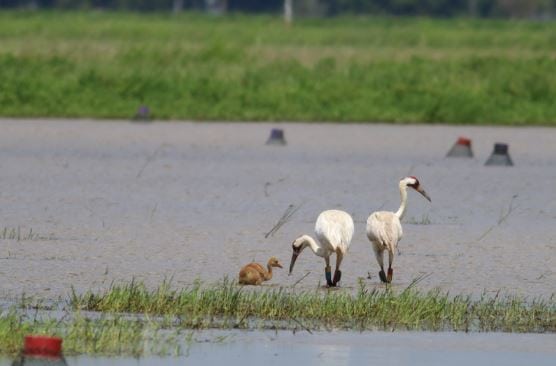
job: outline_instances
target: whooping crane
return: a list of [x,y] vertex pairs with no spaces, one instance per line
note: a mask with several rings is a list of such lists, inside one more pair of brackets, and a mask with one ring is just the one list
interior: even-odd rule
[[[325,271],[326,282],[329,287],[337,286],[341,278],[340,266],[344,256],[347,252],[354,233],[354,225],[353,220],[349,214],[340,210],[327,210],[319,214],[315,226],[315,233],[319,243],[317,243],[310,235],[303,235],[294,240],[292,244],[293,253],[290,265],[289,274],[291,274],[296,260],[299,255],[306,247],[310,247],[314,254],[324,258],[326,266]],[[332,277],[330,263],[330,256],[336,252],[336,267],[334,277]]]
[[[405,213],[407,202],[407,187],[411,187],[424,196],[430,202],[430,198],[420,184],[419,180],[413,176],[400,179],[399,188],[401,196],[401,204],[397,212],[382,211],[374,212],[368,217],[366,226],[367,236],[372,243],[373,249],[380,268],[379,276],[382,282],[391,283],[393,276],[392,264],[394,257],[394,253],[403,234],[401,223],[400,221],[403,217]],[[388,275],[386,276],[384,271],[383,256],[384,250],[388,250],[389,260]]]

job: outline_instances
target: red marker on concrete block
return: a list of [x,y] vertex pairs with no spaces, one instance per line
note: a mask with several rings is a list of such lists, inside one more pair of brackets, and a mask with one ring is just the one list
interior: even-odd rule
[[459,137],[455,144],[453,146],[450,150],[447,155],[447,157],[467,157],[471,158],[473,157],[473,153],[471,147],[471,141],[469,138],[463,137]]

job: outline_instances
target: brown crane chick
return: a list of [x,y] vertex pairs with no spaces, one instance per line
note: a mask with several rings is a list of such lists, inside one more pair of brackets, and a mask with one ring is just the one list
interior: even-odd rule
[[251,263],[246,265],[240,270],[239,275],[239,284],[248,285],[261,285],[265,281],[272,279],[272,267],[283,268],[276,257],[271,257],[267,264],[267,270],[265,270],[263,266],[257,263]]

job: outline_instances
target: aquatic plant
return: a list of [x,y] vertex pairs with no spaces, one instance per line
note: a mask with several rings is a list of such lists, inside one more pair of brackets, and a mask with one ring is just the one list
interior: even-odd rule
[[25,229],[21,226],[18,225],[17,227],[10,227],[6,226],[0,229],[0,240],[14,240],[18,242],[21,241],[38,241],[57,240],[56,236],[52,233],[48,235],[42,235],[33,230],[33,228]]
[[199,283],[189,288],[174,290],[167,281],[154,290],[150,290],[141,283],[133,282],[122,285],[114,285],[104,293],[89,292],[79,295],[74,292],[68,302],[73,309],[117,313],[132,313],[176,316],[179,320],[179,326],[189,328],[224,327],[246,328],[253,327],[253,321],[263,327],[291,329],[302,327],[309,329],[322,329],[335,328],[365,330],[373,329],[394,330],[399,329],[430,330],[529,332],[556,332],[556,302],[553,296],[548,299],[535,299],[530,301],[514,296],[497,296],[490,298],[485,295],[478,299],[463,295],[455,296],[437,291],[421,292],[410,286],[399,292],[388,287],[368,289],[362,280],[356,293],[345,291],[299,291],[289,288],[276,288],[257,290],[244,288],[226,279],[220,283],[210,286],[203,286]]
[[118,316],[105,316],[99,313],[91,317],[87,317],[79,313],[67,313],[60,319],[54,317],[30,315],[19,312],[12,308],[7,312],[0,314],[0,355],[14,356],[20,352],[23,342],[24,336],[30,334],[45,334],[63,337],[63,347],[65,355],[82,354],[127,355],[138,356],[148,354],[170,355],[171,354],[178,355],[182,353],[182,347],[188,345],[189,334],[178,329],[168,328],[163,320],[152,321],[147,318],[137,318]]
[[64,338],[64,354],[121,355],[183,355],[195,341],[194,332],[198,329],[212,328],[289,329],[296,331],[307,331],[336,329],[357,330],[395,330],[549,332],[556,332],[556,303],[554,295],[544,300],[538,299],[531,301],[510,296],[484,296],[474,299],[469,296],[454,296],[436,291],[421,293],[412,286],[396,292],[390,287],[369,290],[361,280],[357,292],[334,290],[297,291],[291,288],[251,288],[241,287],[226,279],[213,285],[204,285],[199,282],[189,288],[176,290],[166,281],[154,290],[134,281],[127,284],[113,286],[105,292],[78,294],[73,292],[68,300],[66,310],[42,310],[42,303],[33,304],[29,298],[24,298],[17,308],[13,307],[0,314],[0,355],[14,356],[19,352],[25,335],[33,333],[55,335]]

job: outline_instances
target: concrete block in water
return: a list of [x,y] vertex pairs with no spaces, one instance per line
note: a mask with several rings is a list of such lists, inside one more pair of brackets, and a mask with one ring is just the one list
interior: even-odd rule
[[149,107],[145,105],[141,105],[138,109],[136,113],[133,118],[133,121],[140,122],[150,122],[151,120],[151,115]]
[[495,143],[494,150],[486,162],[484,166],[513,166],[513,163],[509,155],[508,150],[508,145],[504,143]]
[[286,141],[284,135],[284,131],[281,129],[273,128],[269,137],[266,143],[268,145],[286,145]]
[[471,158],[473,157],[473,153],[471,147],[471,140],[467,138],[463,137],[459,137],[455,144],[453,146],[450,150],[447,155],[447,157],[467,157]]

